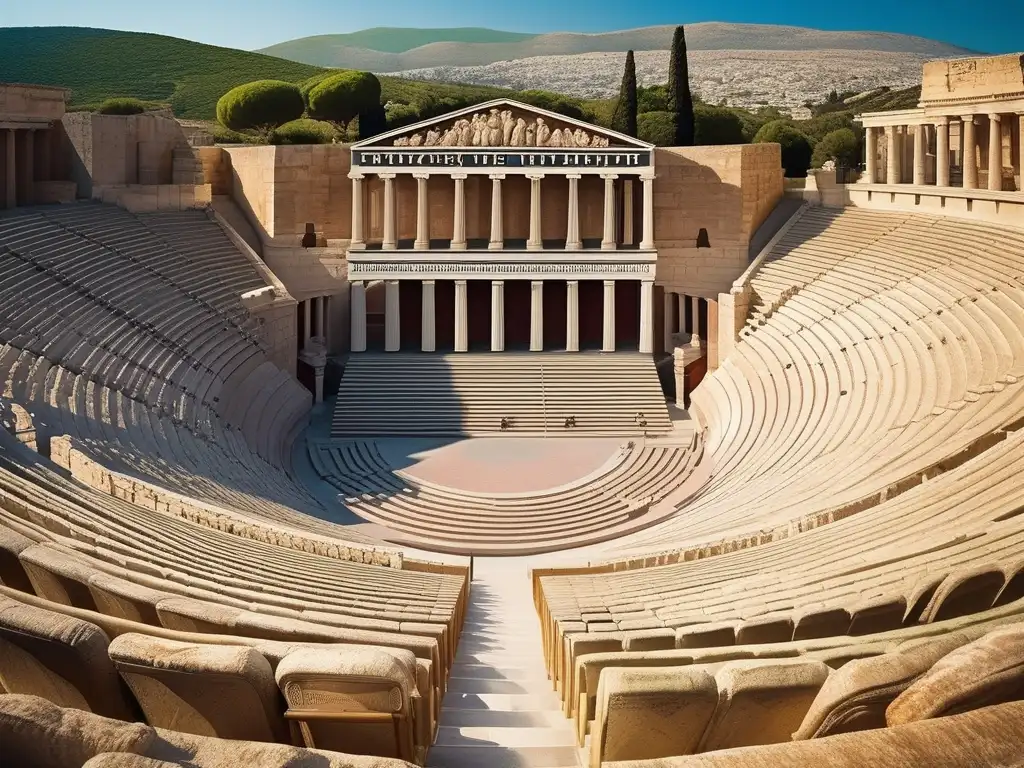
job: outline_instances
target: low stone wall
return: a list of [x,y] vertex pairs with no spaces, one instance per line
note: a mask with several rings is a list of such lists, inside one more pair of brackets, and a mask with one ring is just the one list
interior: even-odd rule
[[75,441],[67,435],[51,438],[51,460],[71,473],[75,479],[98,490],[146,509],[187,520],[193,523],[225,532],[239,537],[341,560],[401,569],[403,565],[402,552],[348,544],[339,540],[273,525],[267,522],[254,520],[234,510],[229,510],[194,500],[113,471],[96,462],[75,447]]
[[19,441],[35,451],[38,450],[35,427],[31,415],[22,405],[0,397],[0,426],[11,434]]
[[196,185],[180,184],[142,185],[133,184],[129,185],[116,185],[96,186],[92,187],[92,197],[105,203],[115,204],[133,213],[144,213],[164,211],[177,211],[208,207],[212,201],[211,185],[207,184]]
[[34,204],[43,204],[73,202],[76,198],[77,192],[77,184],[72,181],[34,181],[32,187],[32,195]]

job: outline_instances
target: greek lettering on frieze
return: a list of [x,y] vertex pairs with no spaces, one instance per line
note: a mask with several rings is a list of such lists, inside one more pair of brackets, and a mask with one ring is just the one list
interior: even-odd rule
[[380,274],[408,275],[425,274],[563,274],[567,275],[600,273],[611,274],[648,275],[654,265],[649,262],[616,262],[525,263],[517,262],[500,263],[490,262],[359,262],[349,262],[349,275],[358,275],[371,273]]

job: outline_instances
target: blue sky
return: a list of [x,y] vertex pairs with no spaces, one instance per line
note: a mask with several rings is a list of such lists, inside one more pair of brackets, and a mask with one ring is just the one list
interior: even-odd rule
[[828,29],[885,31],[919,35],[993,53],[1024,50],[1024,0],[984,0],[974,3],[963,0],[897,0],[889,2],[814,0],[691,0],[685,4],[666,0],[443,0],[216,0],[212,2],[163,2],[156,0],[0,0],[0,24],[7,26],[57,25],[102,27],[161,33],[218,45],[251,49],[302,36],[352,31],[375,26],[438,27],[451,26],[480,26],[524,32],[572,31],[595,32],[658,24],[716,21],[787,24]]

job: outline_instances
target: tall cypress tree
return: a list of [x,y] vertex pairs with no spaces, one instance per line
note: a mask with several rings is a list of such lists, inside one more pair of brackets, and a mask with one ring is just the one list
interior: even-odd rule
[[689,82],[686,45],[684,27],[680,24],[674,31],[670,57],[668,86],[667,87],[668,109],[676,115],[675,142],[677,146],[690,146],[694,145],[695,128],[694,107]]
[[638,101],[635,63],[633,50],[628,50],[617,104],[612,120],[612,128],[617,131],[633,137],[637,137],[637,123]]

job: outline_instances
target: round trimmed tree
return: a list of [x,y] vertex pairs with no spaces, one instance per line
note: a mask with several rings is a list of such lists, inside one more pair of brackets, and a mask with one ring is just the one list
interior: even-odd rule
[[856,166],[860,158],[860,148],[858,139],[854,131],[848,128],[841,128],[825,135],[815,146],[813,154],[811,167],[821,168],[824,163],[832,159],[837,165],[849,167]]
[[218,100],[216,112],[218,121],[227,128],[237,131],[254,131],[264,138],[269,137],[275,128],[302,117],[304,105],[299,89],[295,84],[277,80],[261,80],[238,86],[227,92]]
[[379,80],[372,73],[357,71],[344,71],[330,77],[325,78],[309,90],[307,98],[310,117],[327,121],[344,127],[362,113],[368,113],[380,108],[381,88]]
[[754,143],[779,143],[781,147],[781,158],[786,176],[792,178],[805,176],[810,164],[813,148],[811,140],[802,132],[787,120],[774,120],[764,124],[754,137]]

